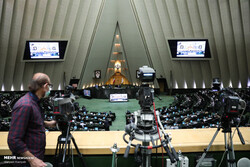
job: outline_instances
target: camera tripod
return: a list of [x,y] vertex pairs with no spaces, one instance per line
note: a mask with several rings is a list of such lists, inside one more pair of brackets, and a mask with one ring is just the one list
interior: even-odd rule
[[[231,121],[230,116],[226,116],[226,118],[230,118],[229,119],[220,123],[213,137],[208,146],[204,151],[204,152],[198,162],[196,166],[197,167],[199,167],[201,164],[206,155],[215,139],[222,127],[223,130],[221,131],[224,133],[225,151],[227,155],[227,167],[236,167],[236,163],[234,150],[233,143],[232,132],[230,123]],[[244,146],[245,143],[243,137],[240,131],[239,130],[238,126],[236,126],[237,131],[241,142]],[[228,137],[227,139],[227,135],[228,133]]]
[[[60,136],[58,136],[57,144],[55,154],[55,166],[62,167],[66,167],[70,166],[70,156],[71,150],[70,152],[70,147],[71,139],[77,152],[78,156],[81,160],[82,164],[83,167],[86,167],[86,165],[84,161],[83,156],[80,152],[74,138],[70,132],[71,123],[69,121],[66,128],[64,127]],[[68,153],[67,151],[68,148]]]
[[[161,131],[159,136],[158,137],[157,131],[151,131],[151,132],[143,130],[137,130],[139,129],[134,126],[137,124],[132,124],[126,125],[125,129],[125,133],[123,136],[123,140],[128,144],[124,154],[124,158],[128,158],[129,152],[131,146],[135,147],[135,154],[136,160],[141,166],[142,167],[151,167],[151,159],[152,149],[156,149],[162,146],[165,150],[170,159],[171,163],[173,163],[179,160],[178,156],[172,144],[171,143],[171,139],[169,135],[164,132],[164,129],[160,121],[158,123],[160,127],[159,127]],[[155,141],[159,139],[162,135],[163,133],[164,139],[161,139],[161,143],[159,145],[155,145]],[[134,139],[141,141],[142,141],[142,145],[140,144],[131,144]],[[157,120],[160,120],[159,113],[159,111],[156,111]],[[137,157],[139,150],[138,152],[139,148],[141,151],[141,158],[137,158],[140,156]],[[128,135],[129,135],[129,141],[124,137]],[[137,117],[135,117],[135,122],[137,122]],[[152,144],[152,146],[150,146],[150,141]],[[135,112],[135,115],[137,115],[137,112]]]

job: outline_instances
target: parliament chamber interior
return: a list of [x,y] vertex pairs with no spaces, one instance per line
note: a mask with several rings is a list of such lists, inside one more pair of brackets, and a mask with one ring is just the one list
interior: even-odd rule
[[0,6],[0,166],[14,166],[29,167],[37,166],[72,167],[76,166],[91,167],[228,167],[250,167],[250,0],[244,0],[104,0],[1,0]]

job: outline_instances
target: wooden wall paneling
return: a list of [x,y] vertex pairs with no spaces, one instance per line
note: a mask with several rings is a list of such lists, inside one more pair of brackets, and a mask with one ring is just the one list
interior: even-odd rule
[[[210,65],[212,74],[212,78],[221,78],[221,71],[218,59],[218,55],[217,51],[218,47],[216,46],[216,42],[214,37],[215,35],[214,33],[212,20],[211,15],[209,10],[209,6],[207,1],[197,1],[199,11],[201,20],[201,27],[204,33],[204,37],[207,38],[208,38],[209,41],[210,51],[212,59],[211,61],[210,59]],[[207,76],[203,76],[204,79]]]
[[[132,0],[128,1],[119,0],[119,4],[118,2],[119,8],[118,7],[120,13],[121,10],[121,12],[118,16],[118,18],[119,26],[122,38],[122,42],[124,47],[124,51],[126,55],[129,67],[129,71],[131,75],[132,79],[132,83],[139,83],[139,79],[136,79],[136,75],[135,74],[136,72],[141,66],[146,65],[153,67],[153,64],[150,56],[149,49],[147,44],[145,32],[143,30],[143,24],[145,23],[144,18],[145,17],[141,17],[141,14],[145,12],[145,7],[141,9],[141,5],[145,6],[143,1]],[[148,17],[146,17],[145,20],[147,19],[148,22]],[[154,83],[157,84],[157,82]]]
[[[224,63],[228,63],[230,76],[230,81],[228,82],[232,81],[232,85],[233,87],[237,87],[238,85],[239,76],[238,65],[236,57],[235,42],[233,34],[232,23],[232,19],[230,14],[229,1],[227,0],[221,0],[220,2],[219,0],[219,5],[221,13],[221,19],[223,31],[223,35],[225,40],[226,52],[225,52],[228,61],[224,61]],[[230,86],[229,83],[224,83],[225,88],[226,87]]]
[[[24,36],[21,37],[23,42],[21,46],[19,46],[22,53],[21,58],[21,60],[24,52],[25,44],[25,43],[27,39],[37,38],[39,39],[42,33],[42,29],[39,27],[43,25],[43,24],[37,22],[41,22],[44,23],[43,19],[47,17],[42,15],[46,13],[46,11],[36,9],[40,7],[40,5],[43,6],[47,5],[42,3],[38,3],[38,1],[31,1],[27,0],[25,8],[24,21],[24,23],[22,29]],[[28,88],[28,84],[30,80],[35,72],[39,72],[35,69],[37,64],[37,63],[32,62],[30,63],[21,62],[21,69],[19,69],[23,76],[22,80],[22,83],[19,83],[20,86],[23,82],[23,85],[24,90],[27,90]],[[42,63],[38,66],[42,66],[43,63]],[[41,25],[39,26],[35,25],[37,24]],[[26,11],[30,11],[31,12],[26,12]],[[34,35],[33,37],[30,35]]]
[[[187,7],[187,3],[183,0],[181,1],[176,1],[177,5],[177,8],[179,12],[180,19],[180,23],[182,27],[183,33],[183,38],[194,38],[194,35],[192,27],[189,13]],[[184,79],[183,84],[184,82],[184,88],[191,88],[193,85],[193,78],[192,69],[191,67],[192,61],[188,61],[190,60],[186,61],[181,61],[181,64],[184,76],[183,79]]]
[[[202,38],[204,37],[204,33],[202,27],[200,12],[198,6],[197,2],[196,0],[192,0],[188,3],[187,4],[188,10],[190,17],[190,22],[191,24],[194,37],[195,38]],[[202,88],[202,83],[203,79],[202,72],[201,68],[200,61],[192,61],[191,64],[191,70],[193,75],[193,79],[192,84],[190,88]]]
[[23,17],[22,17],[24,12],[25,0],[21,0],[19,1],[15,1],[14,4],[12,21],[10,29],[10,33],[8,49],[8,54],[6,58],[5,68],[4,73],[4,77],[5,89],[7,90],[11,90],[12,84],[15,91],[17,88],[19,91],[19,86],[18,88],[13,85],[16,80],[15,81],[14,75],[14,71],[16,63],[16,57],[18,50],[18,46],[20,38],[21,28]]
[[22,82],[23,86],[23,88],[26,92],[28,89],[28,85],[31,79],[33,74],[34,74],[35,63],[25,63],[24,69],[22,70],[23,76]]
[[245,87],[247,84],[248,78],[246,77],[247,75],[247,71],[248,67],[247,66],[246,49],[245,47],[246,47],[244,40],[243,27],[242,19],[240,11],[240,6],[239,1],[236,1],[230,0],[230,2],[229,2],[231,14],[232,22],[233,33],[235,41],[236,52],[237,53],[233,56],[236,57],[238,64],[237,64],[239,72],[239,80],[237,85],[234,86],[238,88],[238,87],[243,85]]
[[200,38],[204,37],[204,31],[202,25],[202,21],[201,14],[205,11],[200,12],[198,4],[198,2],[201,2],[196,0],[189,0],[187,4],[186,2],[188,12],[189,14],[189,18],[191,19],[189,19],[193,33],[193,36],[196,38]]
[[54,24],[57,11],[57,9],[59,2],[58,0],[48,0],[46,10],[44,19],[42,27],[41,38],[44,39],[51,39],[52,35],[53,24]]
[[[79,48],[77,54],[78,55],[75,60],[74,65],[72,69],[71,76],[81,76],[82,71],[83,72],[85,72],[89,69],[86,69],[87,64],[88,60],[88,57],[90,53],[90,49],[92,48],[92,44],[95,36],[97,27],[99,22],[99,17],[102,11],[104,1],[91,1],[85,24],[80,43]],[[90,83],[92,83],[92,77],[93,71],[87,74],[92,76],[85,79],[83,80],[87,81],[86,80]]]
[[[149,47],[150,55],[151,59],[153,63],[153,67],[156,71],[156,78],[160,78],[160,76],[165,76],[165,74],[163,68],[162,60],[159,51],[159,49],[163,47],[163,39],[164,41],[162,34],[163,33],[161,27],[160,28],[161,23],[160,22],[159,17],[157,14],[158,12],[156,6],[155,1],[144,1],[147,12],[148,22],[149,23],[147,27],[148,32],[144,34],[146,34],[146,41]],[[144,26],[141,27],[145,28]],[[146,31],[147,30],[143,31],[146,32]]]
[[220,70],[221,74],[220,75],[222,84],[227,87],[229,82],[230,75],[228,71],[229,71],[229,67],[227,62],[226,49],[224,36],[221,34],[223,34],[222,21],[221,21],[219,5],[217,1],[218,0],[214,0],[212,1],[208,1],[208,5],[211,17],[212,26],[214,34],[213,39],[214,37],[215,45],[217,52]]
[[[23,17],[21,28],[19,43],[18,47],[18,51],[16,57],[16,64],[14,72],[14,81],[15,79],[14,85],[15,89],[20,90],[22,84],[24,89],[25,90],[29,89],[27,87],[28,83],[31,78],[31,76],[24,72],[26,67],[25,68],[26,63],[22,62],[25,46],[26,40],[30,38],[31,31],[35,13],[35,9],[37,1],[27,0],[25,2],[24,12],[22,17]],[[33,71],[34,70],[34,66],[31,66],[32,68],[25,71]]]
[[[57,11],[55,17],[53,26],[52,31],[51,38],[54,39],[62,39],[64,34],[62,34],[63,28],[65,22],[65,18],[69,7],[69,1],[65,0],[61,0],[63,1],[58,1]],[[64,69],[63,67],[64,63],[65,62],[55,62],[54,65],[55,66],[54,69],[52,76],[53,80],[53,84],[56,88],[60,87],[58,86],[63,83]]]
[[205,87],[210,88],[211,86],[213,76],[214,77],[220,77],[220,71],[218,62],[217,57],[216,51],[216,47],[214,44],[214,37],[212,24],[211,17],[208,7],[208,3],[204,1],[203,2],[199,1],[197,1],[199,11],[201,20],[201,27],[204,33],[204,38],[208,38],[210,47],[211,57],[212,55],[212,60],[209,61],[209,66],[206,67],[210,68],[210,75],[206,70],[204,64],[206,65],[208,62],[201,61],[201,70],[203,78],[201,81],[202,83],[202,87],[205,86]]
[[8,54],[9,43],[11,30],[12,18],[13,16],[14,0],[10,0],[8,1],[4,1],[3,4],[2,14],[1,25],[5,25],[0,27],[0,48],[1,52],[0,61],[1,62],[0,69],[0,89],[2,89],[2,86],[6,87],[7,85],[6,86],[4,82],[5,67]]
[[43,72],[49,76],[51,80],[52,85],[53,83],[53,88],[51,89],[55,90],[58,90],[58,87],[54,86],[54,80],[53,76],[54,68],[55,68],[54,64],[50,63],[45,63],[44,67],[44,71]]
[[0,0],[0,24],[1,26],[2,17],[2,13],[4,5],[3,4],[4,0]]
[[[134,1],[135,6],[136,8],[138,20],[137,20],[139,23],[141,27],[139,27],[139,29],[141,32],[142,40],[143,40],[146,53],[149,64],[147,65],[149,66],[153,68],[154,68],[154,64],[152,58],[151,60],[151,55],[150,55],[152,51],[151,52],[150,40],[152,40],[152,31],[148,30],[149,29],[153,30],[150,24],[148,16],[148,12],[145,5],[145,1]],[[140,66],[144,65],[140,63],[139,66]]]
[[[176,2],[175,0],[166,0],[167,8],[169,14],[172,27],[173,31],[173,37],[178,39],[179,38],[183,38],[184,36],[184,35],[180,21],[180,18]],[[172,74],[173,72],[173,81],[177,83],[175,83],[174,84],[174,88],[176,88],[176,84],[178,85],[178,88],[183,88],[184,86],[184,75],[183,70],[181,66],[181,61],[172,61],[172,65],[173,69]]]
[[65,21],[65,20],[69,6],[69,1],[67,0],[60,0],[59,2],[58,0],[58,5],[56,10],[57,10],[54,21],[52,31],[51,38],[54,39],[61,39],[61,37],[65,34],[62,34],[63,28]]
[[[115,72],[112,70],[108,70],[108,68],[114,68],[114,64],[109,61],[116,58],[121,59],[125,56],[125,52],[122,49],[124,46],[122,42],[122,35],[120,31],[120,24],[118,12],[119,10],[119,4],[118,6],[119,1],[115,0],[111,0],[109,1],[103,1],[99,8],[98,16],[97,16],[94,30],[92,34],[91,40],[89,44],[86,48],[88,58],[85,60],[83,69],[82,70],[83,78],[85,78],[83,85],[90,84],[98,84],[102,83],[105,84]],[[115,42],[121,42],[120,51],[122,52],[120,56],[116,55],[113,55],[113,51],[118,51],[114,45]],[[93,74],[95,70],[101,70],[102,75],[101,79],[93,79]],[[117,33],[119,34],[119,39],[115,40],[116,38],[114,35]],[[123,65],[122,63],[122,67],[124,67]],[[119,12],[122,13],[122,11]]]
[[[43,26],[44,16],[46,11],[47,1],[37,1],[34,8],[31,9],[34,10],[33,17],[33,19],[31,25],[29,36],[29,37],[25,39],[39,39],[41,38],[42,24]],[[25,63],[24,75],[23,79],[24,87],[27,88],[30,80],[32,78],[33,74],[39,72],[43,72],[44,67],[44,63],[40,62],[39,63],[33,62],[31,63]]]
[[[202,61],[200,62],[201,64],[202,69],[201,67],[201,69],[203,77],[203,80],[205,84],[205,88],[211,88],[212,82],[212,77],[211,70],[208,68],[211,68],[210,63],[207,61]],[[208,69],[210,70],[207,70]]]
[[[61,74],[66,73],[66,82],[65,84],[68,85],[69,83],[67,80],[71,79],[70,78],[70,72],[72,71],[68,71],[72,68],[68,69],[67,66],[67,64],[72,63],[72,67],[76,56],[76,54],[67,54],[70,53],[68,48],[69,48],[74,45],[71,45],[70,46],[73,32],[73,30],[76,24],[75,23],[77,16],[77,15],[81,8],[80,5],[80,1],[78,0],[75,1],[70,1],[68,5],[67,11],[65,17],[61,36],[61,39],[65,39],[68,40],[68,46],[64,56],[65,56],[65,61],[68,56],[70,56],[69,57],[71,61],[66,61],[64,63],[58,64],[61,66],[55,66],[56,70],[59,70],[61,77],[64,77]],[[62,78],[58,85],[56,86],[58,90],[59,89],[64,89],[64,87],[63,78]],[[73,39],[72,42],[74,44]],[[78,46],[77,43],[76,46]]]
[[38,1],[40,0],[38,0],[36,6],[34,16],[34,20],[32,24],[32,30],[31,28],[30,38],[33,39],[37,39],[41,38],[41,35],[44,21],[46,12],[46,8],[47,6],[48,0]]
[[[34,69],[33,73],[44,72],[45,68],[45,64],[47,63],[34,63]],[[32,76],[31,74],[31,76],[30,79]]]
[[[198,6],[196,0],[191,0],[191,2],[187,3],[188,12],[189,12],[190,21],[192,28],[193,34],[195,38],[200,38],[204,37],[204,34],[202,29],[201,22],[200,14],[198,8]],[[202,80],[203,80],[200,63],[199,61],[192,61],[191,64],[191,70],[193,75],[193,79],[192,84],[190,88],[201,88],[202,86]]]
[[[246,58],[248,74],[247,73],[248,81],[249,83],[250,81],[250,46],[250,18],[250,1],[248,0],[240,0],[240,4],[241,10],[242,22],[244,38]],[[245,87],[249,85],[244,85]],[[247,84],[249,84],[248,82]]]
[[[86,26],[86,20],[88,15],[89,9],[91,2],[90,0],[86,1],[82,1],[78,0],[80,1],[74,4],[73,4],[70,19],[67,25],[67,27],[71,27],[71,32],[68,32],[69,40],[68,47],[65,57],[64,69],[67,69],[66,74],[69,80],[72,75],[74,76],[75,74],[72,74],[72,70],[74,66],[76,59],[80,56],[84,56],[86,52],[80,53],[79,50],[83,34],[85,26]],[[69,30],[70,29],[65,29],[65,34],[67,30]],[[83,44],[87,46],[87,42]],[[76,76],[76,78],[80,78],[80,76]],[[75,18],[73,18],[74,16],[75,14]]]
[[173,30],[172,28],[170,19],[169,14],[167,10],[166,3],[166,1],[159,1],[156,5],[160,21],[161,21],[161,25],[162,33],[161,35],[163,39],[164,38],[162,41],[162,47],[159,48],[161,58],[164,70],[166,80],[167,80],[168,87],[170,87],[170,71],[174,70],[173,69],[171,60],[170,55],[171,54],[169,50],[168,44],[168,40],[169,38],[173,38]]
[[[59,1],[57,0],[52,0],[54,1],[48,0],[46,8],[46,10],[43,23],[42,25],[41,38],[42,39],[51,39],[52,35],[53,27],[54,22],[55,22],[57,10],[59,3]],[[54,71],[54,69],[57,70],[59,69],[55,69],[55,63],[54,62],[44,63],[44,73],[46,73],[50,78],[53,85],[55,79],[53,75]],[[59,88],[55,86],[54,85],[53,89],[56,90]]]
[[[37,2],[34,15],[34,20],[32,24],[31,34],[30,35],[30,39],[40,39],[41,37],[43,24],[44,22],[46,10],[47,4],[48,1],[46,0],[44,1],[37,1]],[[33,73],[42,72],[44,71],[44,67],[46,63],[42,62],[38,62],[40,63],[35,63],[34,68],[34,69]],[[32,77],[31,75],[30,78]]]
[[[19,90],[22,84],[26,91],[28,83],[34,72],[44,72],[48,74],[55,85],[54,89],[57,89],[62,84],[64,71],[66,71],[67,81],[74,76],[78,78],[82,77],[83,82],[91,83],[93,79],[88,75],[81,75],[82,72],[90,73],[87,67],[92,45],[97,31],[101,33],[106,33],[98,29],[99,19],[102,15],[102,7],[107,4],[110,3],[118,8],[116,13],[119,23],[129,67],[132,76],[140,65],[137,63],[152,65],[158,71],[156,75],[163,75],[170,82],[169,72],[173,71],[173,82],[177,81],[179,88],[183,88],[186,80],[188,88],[193,88],[194,80],[197,88],[203,86],[204,79],[207,87],[211,87],[211,79],[215,77],[220,77],[225,88],[228,87],[231,80],[233,87],[238,87],[240,81],[243,88],[247,86],[250,75],[250,45],[250,4],[249,0],[241,0],[237,1],[233,0],[177,0],[146,1],[136,0],[103,1],[59,0],[0,0],[0,62],[2,63],[0,67],[0,88],[4,85],[6,90],[11,90],[12,85],[14,85],[14,90]],[[22,61],[26,39],[65,39],[69,40],[65,62],[26,63]],[[177,39],[188,38],[203,38],[209,38],[210,45],[210,49],[213,59],[209,61],[173,61],[170,57],[170,53],[167,40],[173,38]],[[136,44],[130,40],[131,36],[138,37]],[[138,82],[133,76],[132,79],[134,82]],[[146,58],[141,62],[138,60]],[[134,45],[138,47],[133,49]]]

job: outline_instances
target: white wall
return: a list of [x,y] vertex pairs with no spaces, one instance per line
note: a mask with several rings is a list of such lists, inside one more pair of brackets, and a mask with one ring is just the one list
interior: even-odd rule
[[[188,88],[193,88],[194,81],[197,88],[202,88],[203,84],[207,87],[211,87],[212,78],[221,77],[224,87],[228,87],[231,80],[233,87],[238,87],[240,81],[242,87],[246,87],[250,78],[250,0],[153,0],[40,0],[0,0],[0,89],[11,90],[12,84],[15,90],[20,90],[22,85],[25,90],[30,79],[35,72],[46,72],[50,77],[57,90],[60,84],[63,88],[63,74],[66,73],[66,84],[72,77],[81,78],[81,86],[93,83],[92,75],[94,70],[99,69],[105,74],[112,46],[112,41],[117,21],[120,27],[121,34],[133,83],[138,81],[135,78],[135,70],[139,67],[146,64],[155,68],[157,72],[157,77],[164,76],[170,84],[170,71],[173,71],[173,86],[178,85],[179,88],[184,88],[186,82]],[[32,63],[22,62],[26,39],[69,39],[65,62]],[[167,40],[174,38],[208,38],[213,59],[209,61],[171,61]]]

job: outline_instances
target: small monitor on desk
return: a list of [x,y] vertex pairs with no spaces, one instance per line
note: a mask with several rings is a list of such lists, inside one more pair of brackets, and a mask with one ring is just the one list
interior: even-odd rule
[[128,94],[126,93],[119,94],[121,93],[118,94],[118,93],[114,94],[110,94],[110,96],[109,101],[112,102],[127,102],[128,100]]

